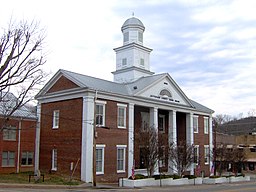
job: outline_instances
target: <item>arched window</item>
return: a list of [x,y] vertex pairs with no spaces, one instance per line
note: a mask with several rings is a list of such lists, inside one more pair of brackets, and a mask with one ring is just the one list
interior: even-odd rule
[[171,99],[172,95],[167,89],[163,89],[162,91],[161,89],[160,96],[165,97],[170,97]]

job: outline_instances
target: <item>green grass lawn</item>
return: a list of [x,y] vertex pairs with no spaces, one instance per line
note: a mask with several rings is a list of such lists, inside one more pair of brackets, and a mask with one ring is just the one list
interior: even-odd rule
[[[41,176],[40,180],[37,182],[35,182],[34,178],[32,175],[30,182],[30,184],[36,184],[61,185],[77,185],[82,184],[82,182],[74,179],[71,182],[69,177],[66,177],[54,174],[44,174],[44,183],[43,181],[43,177]],[[23,173],[18,173],[4,174],[0,174],[0,183],[12,183],[25,184],[29,184],[29,174],[33,174],[33,172],[25,172]]]

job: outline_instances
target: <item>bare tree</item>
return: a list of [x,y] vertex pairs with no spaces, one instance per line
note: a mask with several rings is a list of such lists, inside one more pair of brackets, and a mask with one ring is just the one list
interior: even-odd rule
[[[44,30],[40,28],[38,23],[32,22],[30,23],[22,21],[17,24],[13,22],[10,23],[8,29],[3,31],[0,37],[0,103],[2,103],[1,110],[1,114],[6,120],[19,108],[32,100],[34,95],[35,88],[44,81],[46,75],[42,69],[42,67],[45,63],[42,52],[43,44],[45,37]],[[6,103],[10,102],[10,97],[7,95],[11,92],[15,92],[16,100],[12,106],[6,106]],[[0,130],[3,129],[1,125]]]
[[225,170],[228,164],[232,165],[233,169],[236,175],[239,170],[239,168],[242,172],[241,168],[242,162],[244,162],[246,159],[246,155],[244,150],[239,148],[227,148],[227,147],[223,145],[224,146],[217,147],[215,152],[216,156],[216,160],[218,163],[218,167],[216,167],[221,177],[224,168]]
[[144,162],[143,161],[145,168],[146,166],[148,176],[150,176],[151,177],[154,173],[157,165],[158,165],[159,161],[164,159],[166,156],[165,152],[166,153],[165,149],[169,146],[165,146],[161,137],[162,135],[158,133],[156,129],[153,127],[149,127],[151,128],[146,128],[146,129],[140,132],[139,140],[140,148],[141,146],[140,154]]
[[155,167],[158,159],[158,136],[156,130],[153,128],[147,128],[147,129],[141,132],[140,133],[140,145],[142,148],[141,153],[143,153],[139,155],[143,156],[145,167],[147,168],[147,172],[149,176],[152,176],[154,172]]
[[194,162],[194,146],[190,144],[186,143],[186,141],[180,141],[178,144],[172,143],[169,148],[169,156],[170,162],[174,165],[173,167],[179,176],[182,176]]
[[226,150],[227,152],[226,146],[225,146],[221,145],[223,146],[219,146],[215,148],[214,147],[215,163],[219,162],[218,163],[218,167],[216,163],[215,167],[216,166],[215,168],[218,172],[221,177],[225,164],[226,160]]

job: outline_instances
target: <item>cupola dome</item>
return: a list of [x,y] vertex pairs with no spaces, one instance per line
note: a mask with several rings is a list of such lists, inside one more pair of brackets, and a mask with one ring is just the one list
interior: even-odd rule
[[125,29],[130,28],[140,28],[144,33],[145,28],[143,24],[139,19],[135,17],[130,17],[132,18],[127,19],[122,26],[121,29],[122,33]]

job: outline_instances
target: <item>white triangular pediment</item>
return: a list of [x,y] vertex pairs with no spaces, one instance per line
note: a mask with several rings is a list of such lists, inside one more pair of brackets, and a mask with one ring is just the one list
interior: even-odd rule
[[158,100],[159,101],[174,103],[188,106],[192,106],[189,99],[170,76],[171,75],[166,74],[166,76],[164,76],[158,79],[153,83],[147,86],[143,89],[136,93],[136,96],[144,97]]

